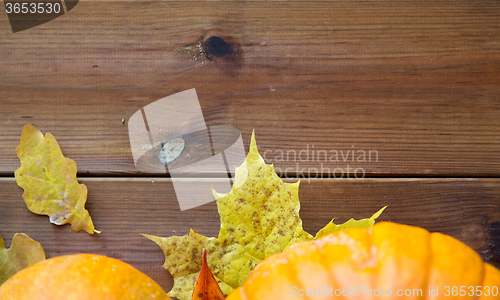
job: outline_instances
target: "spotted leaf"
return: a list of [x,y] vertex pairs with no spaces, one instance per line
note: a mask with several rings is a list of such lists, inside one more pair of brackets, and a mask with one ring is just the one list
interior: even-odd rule
[[[315,239],[312,235],[304,231],[299,214],[300,204],[298,194],[299,183],[285,183],[277,176],[273,166],[266,164],[257,149],[254,135],[252,135],[250,150],[243,164],[236,168],[235,178],[232,189],[228,194],[220,194],[213,190],[220,216],[221,226],[218,238],[207,238],[192,231],[183,237],[175,236],[165,238],[146,235],[163,249],[166,259],[164,266],[174,277],[174,286],[168,295],[183,300],[189,300],[202,265],[201,250],[208,249],[208,265],[225,295],[243,284],[252,270],[260,261],[273,254],[281,252],[289,246],[300,241]],[[368,219],[357,221],[351,220],[342,225],[336,225],[331,222],[318,232],[318,237],[343,228],[354,227],[370,228],[383,209]]]

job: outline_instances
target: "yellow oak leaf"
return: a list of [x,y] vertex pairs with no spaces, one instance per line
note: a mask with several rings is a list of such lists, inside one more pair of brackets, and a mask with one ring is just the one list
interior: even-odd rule
[[17,184],[24,189],[23,198],[29,210],[34,213],[50,216],[50,222],[59,225],[71,223],[74,231],[84,230],[90,234],[96,232],[88,211],[84,208],[87,197],[87,190],[86,186],[77,182],[76,175],[76,164],[73,160],[64,157],[55,138],[48,132],[44,138],[42,133],[32,125],[26,125],[23,129],[19,146],[15,150],[21,162],[21,167],[14,172]]
[[249,152],[243,164],[236,168],[235,177],[232,189],[228,194],[220,194],[213,191],[220,217],[221,227],[218,238],[210,238],[197,234],[192,230],[186,235],[166,238],[148,235],[143,235],[157,243],[162,249],[166,258],[163,267],[169,271],[174,278],[174,286],[168,295],[183,300],[189,300],[202,265],[201,250],[206,249],[208,253],[209,267],[225,295],[229,294],[233,289],[242,285],[252,270],[260,261],[273,254],[281,252],[289,246],[299,241],[310,240],[343,228],[354,227],[370,228],[385,208],[381,209],[370,218],[357,221],[351,220],[341,225],[335,225],[332,221],[319,231],[316,237],[304,231],[299,214],[300,204],[298,196],[299,181],[295,183],[284,183],[275,172],[273,165],[266,165],[258,150],[253,133]]
[[13,237],[10,248],[6,249],[3,239],[0,235],[0,285],[4,283],[9,278],[19,271],[32,265],[38,262],[46,259],[44,250],[40,243],[36,242],[27,235],[23,233],[16,233]]

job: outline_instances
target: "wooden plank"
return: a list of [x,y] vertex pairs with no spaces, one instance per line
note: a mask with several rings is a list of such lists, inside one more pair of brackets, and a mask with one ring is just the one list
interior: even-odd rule
[[[80,181],[86,184],[89,191],[87,207],[100,234],[91,236],[82,232],[72,232],[69,225],[59,226],[50,224],[47,217],[33,214],[27,210],[22,200],[22,191],[11,178],[0,178],[0,233],[8,246],[15,232],[24,232],[43,245],[48,257],[84,252],[101,254],[117,258],[130,263],[156,280],[166,289],[170,289],[173,283],[166,271],[161,268],[164,258],[160,248],[139,234],[144,233],[162,236],[184,235],[192,228],[197,232],[207,236],[217,236],[220,226],[216,206],[213,202],[197,208],[180,212],[171,181],[167,179],[149,178],[123,179],[99,178],[85,178]],[[487,261],[500,267],[500,179],[371,179],[355,180],[314,179],[301,181],[299,195],[301,202],[301,216],[305,230],[313,234],[334,217],[341,223],[351,218],[366,218],[385,205],[389,205],[379,220],[403,223],[445,233],[462,240],[474,249]]]
[[[228,125],[241,130],[246,146],[251,132],[255,128],[261,149],[268,152],[268,161],[297,177],[304,166],[311,176],[332,176],[335,169],[362,168],[367,176],[496,177],[500,176],[500,102],[500,55],[499,32],[500,2],[464,1],[375,1],[299,1],[293,2],[231,1],[203,2],[194,1],[136,2],[81,1],[70,13],[38,27],[14,34],[10,30],[5,12],[0,12],[0,174],[9,177],[19,165],[14,151],[23,126],[28,122],[57,137],[65,154],[76,160],[81,175],[141,175],[134,167],[128,139],[128,128],[121,121],[149,103],[180,91],[196,88],[207,125]],[[378,161],[348,161],[331,159],[281,160],[280,153],[312,153],[313,145],[315,150],[329,153],[353,151],[378,151]],[[208,58],[200,53],[199,43],[214,35],[222,37],[236,50],[229,56]]]

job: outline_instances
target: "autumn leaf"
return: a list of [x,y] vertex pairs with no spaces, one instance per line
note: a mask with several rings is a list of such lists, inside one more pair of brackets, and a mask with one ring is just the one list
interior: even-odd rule
[[203,249],[202,254],[203,260],[200,273],[194,287],[192,295],[191,300],[222,300],[225,298],[218,284],[210,270],[207,264],[206,255],[206,249]]
[[29,210],[34,213],[50,216],[50,222],[59,225],[71,223],[74,231],[84,230],[90,234],[96,232],[88,211],[84,208],[87,196],[87,190],[86,186],[77,182],[76,175],[76,164],[73,160],[64,157],[55,138],[48,132],[44,138],[42,133],[32,125],[26,125],[23,129],[19,146],[15,150],[21,162],[21,166],[15,173],[16,183],[24,189],[23,198]]
[[0,235],[0,285],[4,283],[9,278],[19,271],[38,262],[46,259],[43,247],[37,242],[33,240],[27,235],[23,233],[16,233],[13,237],[10,248],[6,249],[4,242]]
[[218,238],[209,238],[198,234],[191,230],[187,235],[164,238],[148,235],[143,235],[160,245],[166,258],[163,267],[169,271],[174,278],[174,286],[168,295],[183,300],[187,300],[191,295],[201,267],[201,250],[205,248],[208,252],[209,266],[225,295],[229,294],[233,289],[242,285],[251,271],[260,261],[273,254],[281,252],[289,246],[299,241],[310,240],[343,228],[356,227],[370,228],[384,209],[384,207],[370,218],[357,221],[351,220],[341,225],[335,225],[332,221],[319,231],[315,238],[303,230],[299,214],[300,204],[298,196],[299,183],[285,183],[275,173],[273,165],[267,165],[258,152],[254,134],[252,134],[250,150],[243,164],[236,168],[235,178],[231,192],[224,194],[214,193],[220,217],[221,227]]

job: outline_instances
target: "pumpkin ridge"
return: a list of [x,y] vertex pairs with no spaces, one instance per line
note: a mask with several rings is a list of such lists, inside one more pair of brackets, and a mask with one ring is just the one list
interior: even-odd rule
[[[370,254],[370,261],[374,259],[373,255],[374,256],[375,256],[376,266],[378,269],[378,261],[377,257],[378,253],[378,248],[374,248],[376,249],[375,253],[372,253],[372,247],[376,247],[373,242],[372,236],[371,231],[372,233],[372,228],[368,230],[364,229],[367,231],[368,231],[368,241],[369,245],[368,250]],[[376,276],[371,276],[370,281],[371,286],[374,286],[376,281]]]
[[[485,286],[487,267],[483,261],[483,270],[481,284],[481,291],[483,291],[483,287]],[[478,300],[482,297],[476,294],[476,296],[474,300]]]
[[[483,276],[481,284],[481,290],[482,292],[485,285],[485,283],[487,279],[487,266],[483,264],[486,264],[484,263],[482,264],[484,265],[483,272]],[[482,299],[481,298],[481,296],[477,296],[476,294],[476,300]]]
[[[319,239],[312,241],[321,256],[325,258],[323,261],[328,261],[328,257],[336,253],[331,253],[328,255],[324,252],[324,246],[328,245],[343,246],[347,247],[351,252],[353,248],[352,242],[359,243],[358,239],[347,233],[349,232],[353,233],[362,232],[369,232],[368,230],[360,228],[351,228],[325,235]],[[333,271],[333,269],[338,267],[338,261],[334,261],[333,268],[331,264],[325,266],[326,271],[329,278],[330,286],[336,289],[343,289],[347,288],[340,279],[343,275]],[[371,268],[367,262],[372,260],[373,256],[370,249],[371,249],[373,245],[371,237],[369,233],[366,240],[368,244],[366,250],[368,253],[369,257],[360,264],[353,260],[349,262],[350,265],[357,269],[357,271],[361,271],[366,268]],[[335,295],[336,299],[346,299],[346,295],[340,294],[339,296]],[[369,285],[374,286],[374,277],[370,277]],[[324,239],[322,238],[326,237],[327,241],[322,243],[318,240]],[[308,241],[304,243],[310,243]],[[348,258],[352,259],[352,257]]]
[[[286,277],[293,278],[292,276],[294,275],[295,279],[297,282],[296,286],[303,289],[306,288],[302,282],[297,278],[297,274],[301,271],[297,269],[297,265],[295,264],[291,264],[291,268],[289,268],[290,272],[286,275],[288,276]],[[305,295],[300,298],[308,300],[311,298],[309,296]],[[288,259],[284,253],[280,253],[280,255],[284,256],[286,260],[287,259],[288,261]],[[300,257],[301,259],[303,258],[301,257]],[[293,275],[292,273],[293,270]]]
[[[431,268],[433,264],[434,258],[434,256],[432,252],[431,237],[432,233],[428,232],[427,239],[427,252],[428,250],[430,254],[431,253],[429,261],[428,259],[428,264],[424,267],[426,267],[426,277],[425,284],[423,288],[424,291],[426,286],[427,287],[428,287],[430,283],[430,276]],[[429,299],[427,294],[424,295],[424,300]]]
[[[316,248],[318,251],[320,255],[320,256],[324,258],[323,261],[326,261],[326,256],[327,256],[324,252],[322,248],[318,246],[317,240],[313,240],[313,243]],[[330,279],[330,282],[337,282],[336,278],[331,272],[327,272],[329,273],[327,274]],[[325,268],[329,269],[328,266],[325,266]]]
[[[452,287],[457,286],[477,286],[483,282],[482,276],[484,272],[484,262],[477,252],[461,241],[448,235],[436,232],[431,235],[434,260],[431,271],[431,280],[434,287],[448,286]],[[464,299],[475,299],[476,295],[472,296],[467,293]]]
[[236,290],[240,290],[239,295],[241,296],[241,300],[250,300],[246,292],[245,291],[244,285],[242,286],[238,289]]
[[[293,276],[291,275],[295,275],[294,277],[298,284],[296,286],[303,289],[308,287],[304,285],[297,275],[300,271],[298,268],[297,264],[291,264],[291,266],[290,271],[294,270],[294,273],[290,272],[289,277]],[[314,246],[317,251],[319,252],[322,257],[324,257],[324,256],[321,250],[316,244],[317,243],[309,243]],[[299,254],[299,259],[308,259],[308,257],[303,254]],[[283,256],[287,259],[288,260],[289,260],[285,253],[283,252],[279,254]],[[300,298],[307,299],[311,299],[309,296],[305,295]],[[300,246],[299,243],[297,244],[294,245]],[[329,277],[331,278],[331,274],[329,274],[330,276]],[[288,249],[288,248],[289,247],[285,248]]]
[[[369,254],[369,257],[363,263],[363,268],[371,268],[379,270],[378,254],[379,250],[378,247],[374,244],[372,232],[373,228],[370,229],[358,229],[363,231],[364,231],[368,233],[368,245],[367,250]],[[369,283],[371,287],[375,287],[376,285],[377,277],[372,275],[369,279]],[[375,261],[375,265],[374,267],[370,267],[369,265],[374,259]],[[371,251],[375,246],[375,252]],[[358,230],[357,227],[356,230]]]
[[492,287],[500,287],[500,271],[496,268],[488,263],[485,262],[483,263],[484,267],[484,272],[483,279],[481,285],[484,289],[485,285],[490,287],[490,296],[485,296],[483,293],[481,296],[477,296],[477,300],[481,300],[492,299],[491,291]]

